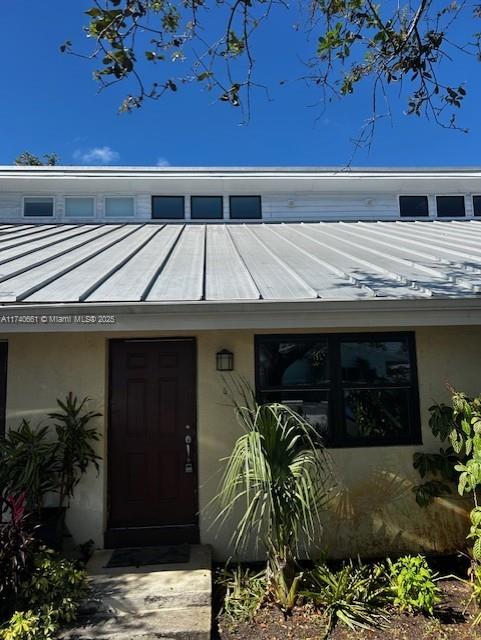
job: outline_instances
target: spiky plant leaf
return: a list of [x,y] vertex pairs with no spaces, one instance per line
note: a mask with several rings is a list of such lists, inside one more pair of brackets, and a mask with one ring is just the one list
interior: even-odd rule
[[287,406],[277,403],[258,405],[249,390],[241,386],[241,402],[235,402],[235,411],[244,431],[235,443],[231,454],[226,459],[219,492],[214,500],[219,510],[214,522],[221,525],[238,518],[231,539],[235,551],[242,551],[251,543],[263,543],[267,550],[269,574],[278,600],[283,600],[285,608],[290,608],[294,598],[291,590],[295,580],[293,563],[302,545],[320,539],[321,531],[320,514],[336,493],[337,482],[330,458],[319,435],[304,418]]

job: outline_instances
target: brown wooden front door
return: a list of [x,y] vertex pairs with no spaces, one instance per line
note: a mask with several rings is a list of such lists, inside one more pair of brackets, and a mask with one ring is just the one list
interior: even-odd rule
[[110,390],[108,460],[109,480],[108,527],[105,538],[106,547],[165,544],[197,541],[196,493],[195,374],[195,342],[191,339],[173,340],[136,340],[114,341],[110,342]]

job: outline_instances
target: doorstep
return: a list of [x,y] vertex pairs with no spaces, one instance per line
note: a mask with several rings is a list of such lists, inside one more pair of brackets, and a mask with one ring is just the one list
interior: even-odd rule
[[65,631],[60,638],[67,640],[136,640],[166,639],[179,640],[209,640],[211,636],[211,605],[212,597],[211,552],[210,547],[203,545],[190,545],[190,560],[185,563],[150,565],[138,567],[125,567],[105,568],[113,550],[95,551],[87,567],[92,591],[88,600],[83,603],[76,626]]

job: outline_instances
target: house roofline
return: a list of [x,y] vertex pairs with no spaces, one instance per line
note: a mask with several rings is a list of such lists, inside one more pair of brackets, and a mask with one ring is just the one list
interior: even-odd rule
[[[419,326],[465,326],[481,324],[481,297],[468,298],[388,299],[353,300],[349,301],[324,300],[312,301],[252,301],[193,302],[87,303],[57,304],[10,304],[0,306],[0,334],[44,332],[101,332],[116,333],[130,331],[164,332],[218,330],[254,330],[360,328],[411,328]],[[49,316],[83,316],[83,321],[56,322]],[[12,322],[1,319],[14,316],[37,317],[37,321]],[[115,321],[111,323],[99,321],[99,316],[113,316]]]
[[481,176],[481,166],[469,166],[397,167],[389,166],[367,167],[317,166],[215,166],[208,167],[200,166],[168,166],[164,167],[150,166],[79,166],[73,165],[41,166],[30,166],[0,165],[0,177],[33,175],[38,177],[42,175],[59,177],[76,175],[83,176],[135,177],[160,176],[213,176],[234,175],[247,176],[256,175],[268,177],[278,175],[295,177],[305,175],[311,176],[347,178],[361,176],[377,177],[385,175],[403,178],[414,176],[444,177],[451,175],[458,177],[471,177],[478,174]]

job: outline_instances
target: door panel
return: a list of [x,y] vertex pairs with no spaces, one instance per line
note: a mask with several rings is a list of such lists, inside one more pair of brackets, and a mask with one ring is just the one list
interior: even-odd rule
[[[109,531],[116,531],[115,539],[123,529],[151,529],[159,532],[159,542],[178,541],[178,528],[192,532],[196,527],[195,403],[195,344],[193,340],[164,341],[112,341],[110,352],[110,413],[109,436]],[[187,435],[191,438],[192,471],[186,470],[187,455],[185,439]],[[144,544],[151,544],[155,533],[146,531]],[[137,544],[142,544],[142,534],[136,533]],[[128,541],[133,537],[130,531]]]

